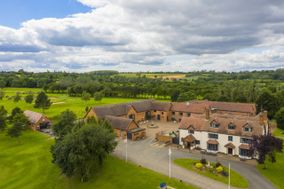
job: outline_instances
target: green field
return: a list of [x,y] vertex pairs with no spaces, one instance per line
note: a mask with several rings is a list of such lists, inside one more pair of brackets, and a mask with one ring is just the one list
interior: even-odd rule
[[[193,171],[199,174],[210,178],[227,184],[228,182],[228,178],[226,177],[211,173],[212,172],[206,171],[201,171],[197,169],[194,167],[194,163],[198,162],[197,160],[187,159],[178,159],[174,160],[174,163],[178,165],[191,171]],[[247,188],[249,184],[247,180],[242,176],[238,173],[232,170],[231,171],[231,185],[236,187],[243,188]],[[228,170],[225,166],[225,169],[228,173]]]
[[[48,94],[48,95],[53,103],[49,109],[45,110],[45,114],[52,120],[56,120],[56,116],[67,109],[74,111],[78,117],[79,118],[83,117],[85,114],[85,107],[99,106],[102,105],[120,103],[134,101],[138,99],[118,98],[104,98],[99,102],[95,101],[92,97],[89,101],[84,101],[79,97],[70,97],[66,94]],[[12,100],[13,99],[7,100],[9,99],[5,97],[2,101],[0,99],[0,105],[4,105],[4,106],[8,111],[9,113],[14,107],[18,107],[24,110],[31,110],[39,112],[43,112],[42,111],[41,109],[37,109],[33,108],[34,104],[30,104],[26,103],[23,99],[17,103]],[[13,96],[18,92],[25,93],[29,91],[36,92],[42,91],[39,89],[15,88],[6,88],[4,89],[5,93],[5,96],[9,96],[9,97]],[[23,94],[21,96],[23,97],[27,94]]]
[[130,163],[127,164],[123,161],[112,156],[109,156],[103,167],[89,182],[81,183],[78,178],[72,178],[68,179],[64,175],[60,174],[60,170],[55,165],[51,163],[51,155],[49,151],[50,147],[53,143],[53,139],[46,136],[40,133],[32,131],[27,131],[18,139],[14,139],[9,137],[4,134],[0,134],[0,189],[37,189],[41,188],[46,189],[92,189],[96,188],[107,189],[130,189],[134,188],[139,189],[157,188],[160,182],[165,182],[174,187],[181,189],[192,189],[196,187],[190,186],[173,179],[169,179],[167,177],[144,168],[142,168]]
[[258,165],[257,167],[261,174],[268,178],[278,189],[283,189],[284,187],[284,153],[278,153],[276,158],[277,162],[275,163],[266,162],[266,167],[264,170],[264,165]]

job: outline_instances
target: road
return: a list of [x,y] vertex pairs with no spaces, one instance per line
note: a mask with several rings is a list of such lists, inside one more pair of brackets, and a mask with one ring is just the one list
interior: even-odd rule
[[[128,141],[127,147],[128,149],[128,159],[135,163],[166,175],[168,175],[169,171],[168,166],[168,149],[169,148],[157,145],[153,142],[151,138],[148,138],[142,141]],[[208,178],[182,168],[173,164],[172,165],[172,175],[173,177],[183,181],[197,186],[203,189],[226,189],[229,187],[227,185]],[[275,189],[272,185],[267,179],[260,175],[255,166],[238,161],[230,161],[232,169],[238,172],[245,177],[249,182],[249,189]],[[202,155],[200,154],[186,152],[178,149],[172,149],[172,159],[181,158],[201,159]],[[122,158],[125,158],[126,145],[120,141],[114,153],[114,154]],[[216,156],[206,155],[206,160],[214,162],[217,160]],[[223,158],[218,157],[218,161],[224,165],[228,164],[228,160]],[[232,186],[231,189],[235,189]]]

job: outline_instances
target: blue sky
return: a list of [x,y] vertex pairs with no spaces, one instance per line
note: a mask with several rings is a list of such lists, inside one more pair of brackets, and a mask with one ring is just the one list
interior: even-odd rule
[[0,0],[0,71],[15,70],[23,69],[27,71],[41,72],[48,70],[80,72],[99,70],[138,71],[197,71],[204,70],[227,71],[262,70],[284,68],[284,0],[239,0],[235,1],[221,0],[124,0]]
[[86,12],[90,10],[90,8],[80,3],[75,0],[1,0],[0,5],[0,25],[2,25],[11,27],[16,28],[20,27],[21,23],[27,20],[33,19],[37,19],[49,17],[63,18],[64,17],[75,13],[79,13]]

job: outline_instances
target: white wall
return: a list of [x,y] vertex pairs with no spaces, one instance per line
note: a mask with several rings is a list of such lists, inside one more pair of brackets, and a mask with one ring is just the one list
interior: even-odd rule
[[[233,155],[239,155],[239,146],[241,145],[240,140],[241,137],[239,136],[229,135],[225,134],[215,133],[218,134],[218,138],[217,140],[219,143],[218,147],[218,151],[223,153],[227,154],[227,148],[224,146],[228,143],[230,143],[234,144],[235,148],[234,150],[233,148]],[[202,149],[207,150],[207,141],[209,140],[208,136],[208,132],[202,131],[203,132],[197,131],[195,131],[193,135],[196,139],[200,141],[200,145],[197,145]],[[183,145],[183,143],[181,139],[189,135],[190,133],[187,131],[189,130],[180,129],[180,144]],[[228,141],[228,136],[233,136],[233,141]],[[216,139],[211,139],[214,140]]]

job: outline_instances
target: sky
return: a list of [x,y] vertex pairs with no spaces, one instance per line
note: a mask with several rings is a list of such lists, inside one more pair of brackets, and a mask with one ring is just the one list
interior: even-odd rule
[[284,68],[284,0],[240,0],[236,1],[220,0],[97,0],[46,0],[42,1],[34,0],[0,0],[0,71],[15,71],[22,69],[35,72],[52,71],[85,72],[97,70],[142,71],[196,71],[205,70],[226,71],[267,70]]

